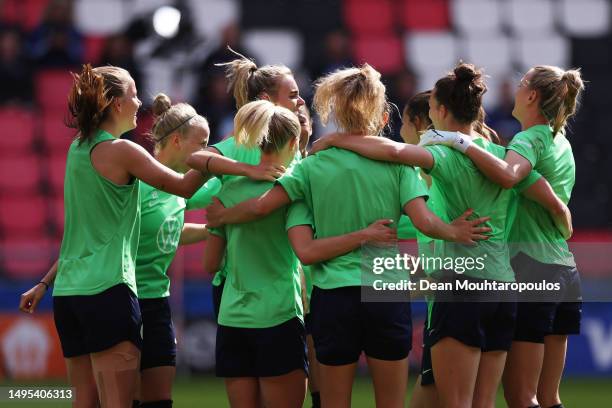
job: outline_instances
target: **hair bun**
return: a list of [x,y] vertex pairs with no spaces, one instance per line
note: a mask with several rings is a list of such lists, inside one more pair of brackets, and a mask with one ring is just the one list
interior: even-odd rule
[[562,78],[562,80],[566,82],[570,88],[570,89],[574,94],[584,89],[584,83],[582,79],[580,70],[576,69],[572,69],[564,72]]
[[158,117],[170,109],[172,105],[171,100],[167,95],[163,93],[158,93],[153,102],[152,108],[152,112],[154,117]]
[[453,71],[455,76],[459,81],[472,82],[476,80],[482,76],[481,72],[475,69],[474,65],[462,63],[457,66]]

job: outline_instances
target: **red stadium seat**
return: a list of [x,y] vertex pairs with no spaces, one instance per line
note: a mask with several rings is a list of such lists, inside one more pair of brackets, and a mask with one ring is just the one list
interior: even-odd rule
[[47,161],[47,180],[50,186],[53,193],[57,195],[63,195],[63,190],[65,173],[66,163],[66,154],[52,154]]
[[29,31],[36,27],[41,21],[46,7],[50,0],[5,0],[0,2],[2,9],[1,16],[3,21],[21,25],[21,27],[27,31]]
[[35,28],[41,21],[49,0],[18,0],[23,4],[22,17],[22,24],[26,30],[31,30]]
[[[180,258],[178,253],[177,258],[175,262],[179,262],[183,262],[185,278],[205,278],[202,262],[203,262],[203,258],[205,243],[198,243],[196,244],[187,245],[180,248]],[[181,266],[177,263],[177,266]]]
[[0,3],[0,20],[6,23],[15,24],[20,24],[20,11],[19,0],[5,0]]
[[84,43],[84,58],[85,62],[94,65],[98,64],[103,53],[106,42],[106,37],[102,36],[86,36]]
[[5,269],[9,277],[19,279],[38,279],[45,274],[57,256],[59,247],[56,243],[45,237],[34,237],[28,238],[9,239],[2,241],[1,245],[5,254],[4,263]]
[[132,140],[142,146],[150,152],[153,152],[154,147],[154,143],[151,137],[148,136],[148,134],[151,130],[153,125],[153,116],[148,112],[144,110],[141,110],[138,115],[137,122],[137,127],[132,132],[133,138]]
[[42,134],[47,148],[52,152],[64,154],[67,154],[69,147],[73,140],[77,132],[75,129],[68,128],[64,123],[64,117],[62,113],[58,112],[45,112],[42,117]]
[[16,108],[4,108],[0,110],[0,129],[2,129],[3,135],[0,139],[0,155],[5,157],[29,151],[32,147],[34,136],[34,119],[32,113],[28,110]]
[[35,77],[36,100],[44,111],[58,112],[66,112],[68,96],[70,90],[73,83],[69,70],[48,70],[42,71]]
[[58,195],[53,198],[50,203],[50,217],[53,230],[56,239],[61,243],[61,239],[63,235],[65,214],[64,213],[64,201],[62,195]]
[[403,5],[402,10],[398,14],[402,26],[409,30],[445,30],[450,27],[449,18],[448,0],[403,0]]
[[[184,266],[185,276],[187,277],[200,278],[204,277],[203,267],[202,265],[205,243],[198,243],[181,247],[180,257],[177,253],[177,262],[182,262]],[[206,223],[205,210],[185,211],[185,222],[192,223]]]
[[36,195],[41,183],[41,174],[39,161],[36,155],[24,155],[26,156],[8,157],[0,160],[0,191],[4,197],[16,194]]
[[381,36],[358,38],[353,41],[354,53],[354,57],[359,64],[367,62],[380,72],[384,74],[394,73],[402,69],[404,62],[402,45],[400,40],[395,35]]
[[9,198],[6,196],[0,199],[0,224],[5,236],[9,236],[13,238],[18,238],[39,237],[45,235],[47,231],[46,225],[47,217],[47,207],[45,202],[41,196],[33,196],[29,197],[25,196]]
[[393,9],[390,1],[386,0],[352,0],[344,2],[344,18],[347,25],[352,32],[359,35],[386,34],[393,31]]

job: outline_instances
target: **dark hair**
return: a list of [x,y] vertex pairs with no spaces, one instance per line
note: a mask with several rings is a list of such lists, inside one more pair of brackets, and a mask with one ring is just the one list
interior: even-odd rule
[[478,119],[479,114],[482,103],[482,97],[487,90],[481,70],[475,68],[474,64],[459,63],[452,72],[437,81],[435,85],[435,97],[439,103],[445,106],[453,115],[458,122],[464,124],[470,124]]
[[68,103],[70,117],[66,121],[66,125],[79,131],[80,135],[79,145],[90,140],[94,132],[103,121],[107,119],[110,111],[110,106],[114,98],[123,96],[126,92],[130,75],[125,69],[112,66],[105,66],[92,68],[90,64],[84,65],[80,74],[71,73],[74,82],[69,94]]
[[495,130],[486,124],[486,113],[483,107],[481,107],[478,117],[474,125],[474,130],[486,139],[496,144],[502,144],[499,136]]
[[431,90],[426,90],[428,91],[421,92],[413,96],[406,104],[403,111],[404,115],[408,116],[408,117],[412,123],[415,123],[416,119],[419,118],[421,122],[428,125],[427,128],[431,124],[431,120],[429,117],[429,99],[431,95]]

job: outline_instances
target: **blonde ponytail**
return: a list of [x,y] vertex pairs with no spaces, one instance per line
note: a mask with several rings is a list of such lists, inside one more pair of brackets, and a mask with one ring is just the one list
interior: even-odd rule
[[390,112],[390,106],[387,101],[385,93],[385,87],[380,80],[380,73],[367,64],[357,68],[342,69],[327,75],[317,81],[315,85],[316,89],[313,104],[314,108],[319,115],[324,125],[332,116],[340,129],[346,132],[351,132],[367,134],[378,134],[385,126],[383,115]]

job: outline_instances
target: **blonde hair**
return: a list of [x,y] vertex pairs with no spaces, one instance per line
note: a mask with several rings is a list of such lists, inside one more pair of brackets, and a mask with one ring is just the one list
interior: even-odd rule
[[341,130],[348,132],[358,132],[368,134],[378,134],[385,126],[383,115],[390,112],[390,106],[385,95],[386,89],[380,80],[381,74],[366,63],[362,67],[342,69],[327,75],[317,81],[313,104],[314,108],[321,118],[323,125],[327,124],[332,113],[335,122]]
[[293,139],[297,141],[300,135],[301,129],[299,121],[296,115],[289,110],[265,100],[260,100],[248,103],[239,109],[234,121],[235,134],[234,134],[237,144],[246,146],[252,148],[258,146],[264,153],[271,153],[280,151],[289,141]]
[[259,98],[260,94],[265,92],[271,96],[276,96],[278,89],[278,81],[282,76],[289,75],[293,75],[291,70],[287,67],[283,65],[267,65],[259,68],[254,61],[236,52],[229,47],[227,48],[239,57],[227,63],[215,64],[219,66],[225,67],[226,77],[228,81],[228,92],[232,93],[236,102],[236,107],[239,109],[246,104]]
[[152,112],[154,117],[154,121],[150,135],[155,143],[155,150],[158,151],[166,145],[169,135],[175,132],[179,133],[181,137],[185,137],[190,128],[195,125],[208,126],[208,122],[203,116],[199,115],[193,107],[186,103],[180,103],[172,105],[170,98],[165,93],[158,93],[155,98],[152,107]]
[[541,112],[553,128],[553,135],[564,129],[569,118],[573,116],[576,112],[581,94],[584,89],[584,86],[579,69],[564,70],[555,66],[537,66],[533,68],[533,74],[529,82],[529,88],[538,92],[540,97],[539,106]]
[[90,64],[84,64],[79,74],[72,73],[73,83],[68,98],[69,117],[66,121],[66,126],[76,129],[80,132],[80,144],[91,139],[94,131],[98,128],[103,121],[107,119],[111,110],[110,106],[114,99],[123,96],[126,92],[131,77],[129,72],[122,68],[111,66],[105,66],[93,68]]

